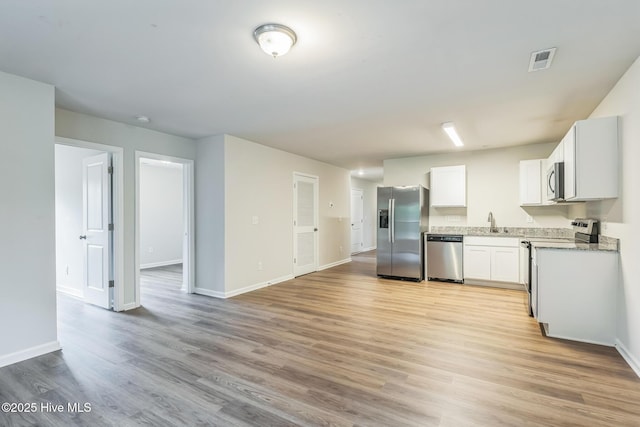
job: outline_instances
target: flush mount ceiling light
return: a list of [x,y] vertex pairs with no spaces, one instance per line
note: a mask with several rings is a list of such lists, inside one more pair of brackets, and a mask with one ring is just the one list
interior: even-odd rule
[[293,30],[283,25],[271,23],[261,25],[254,30],[254,38],[264,52],[276,58],[277,57],[286,54],[297,41],[297,36]]
[[455,146],[460,147],[464,145],[455,128],[453,122],[447,122],[442,124],[442,128],[447,134],[454,144]]
[[135,119],[140,122],[143,123],[148,123],[150,122],[150,118],[146,116],[140,115],[136,116],[135,115]]

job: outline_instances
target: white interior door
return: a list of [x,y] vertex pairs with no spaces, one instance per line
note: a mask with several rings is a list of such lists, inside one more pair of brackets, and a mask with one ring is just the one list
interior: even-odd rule
[[109,170],[110,164],[110,153],[104,153],[83,159],[83,233],[80,237],[83,241],[84,263],[83,285],[84,297],[86,302],[105,308],[111,308],[111,299],[109,283],[111,272],[111,247],[112,239],[109,227],[111,220],[111,182]]
[[363,190],[359,189],[352,189],[351,192],[351,253],[354,254],[362,251],[363,247],[363,213],[364,209],[363,202]]
[[318,192],[318,178],[298,174],[294,174],[294,193],[293,197],[294,213],[294,275],[295,277],[317,271],[318,261]]

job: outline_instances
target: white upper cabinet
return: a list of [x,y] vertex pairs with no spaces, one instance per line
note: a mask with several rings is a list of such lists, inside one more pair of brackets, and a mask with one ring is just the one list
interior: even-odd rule
[[435,207],[466,207],[466,168],[464,164],[459,166],[437,167],[431,168],[430,173],[430,193],[431,205]]
[[564,154],[563,141],[559,141],[561,142],[556,147],[547,160],[547,164],[550,166],[554,163],[563,162],[564,160]]
[[524,206],[531,205],[541,205],[543,201],[542,194],[542,177],[543,172],[542,168],[543,164],[543,159],[535,159],[533,160],[526,160],[520,161],[519,168],[519,172],[520,176],[519,180],[520,188],[520,205]]
[[519,166],[520,202],[520,206],[540,206],[554,204],[556,203],[548,200],[545,193],[546,189],[546,172],[548,159],[521,160]]
[[606,117],[579,121],[574,124],[562,141],[564,164],[564,188],[565,200],[574,201],[581,201],[614,198],[618,197],[618,170],[619,166],[618,145],[618,117]]

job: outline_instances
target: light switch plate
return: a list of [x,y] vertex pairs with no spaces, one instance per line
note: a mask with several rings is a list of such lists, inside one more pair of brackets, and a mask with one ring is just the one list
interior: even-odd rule
[[253,225],[257,225],[259,222],[259,217],[257,216],[253,216],[252,219],[252,223]]

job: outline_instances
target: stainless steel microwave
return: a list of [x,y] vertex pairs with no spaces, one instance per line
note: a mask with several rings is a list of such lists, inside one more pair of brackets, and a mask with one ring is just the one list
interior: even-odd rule
[[548,168],[546,180],[547,186],[547,200],[552,201],[560,201],[564,200],[564,162],[555,162]]

